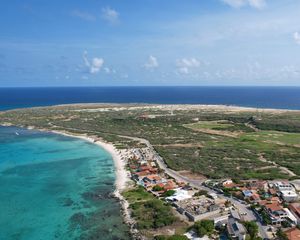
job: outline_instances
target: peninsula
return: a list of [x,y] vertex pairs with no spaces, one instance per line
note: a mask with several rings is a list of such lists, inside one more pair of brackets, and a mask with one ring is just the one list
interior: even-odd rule
[[[122,202],[125,220],[131,227],[133,237],[137,239],[193,239],[193,235],[207,236],[211,239],[219,239],[219,235],[227,235],[233,238],[241,239],[247,235],[270,239],[280,234],[287,234],[291,231],[297,231],[295,227],[299,224],[299,209],[298,194],[300,183],[300,111],[246,108],[229,106],[122,104],[76,104],[12,110],[0,113],[0,124],[4,126],[10,125],[56,132],[80,137],[99,144],[112,154],[115,161],[117,179],[116,184],[116,195]],[[253,222],[257,228],[256,233],[251,232]],[[282,211],[284,216],[275,217],[278,211]]]

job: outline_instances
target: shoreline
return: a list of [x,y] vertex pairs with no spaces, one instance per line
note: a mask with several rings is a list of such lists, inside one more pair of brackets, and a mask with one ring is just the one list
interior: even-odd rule
[[132,218],[130,214],[129,205],[128,201],[123,197],[122,193],[128,186],[131,180],[128,172],[125,168],[126,164],[121,153],[116,150],[115,146],[111,143],[106,142],[102,139],[93,137],[85,134],[75,134],[64,131],[60,131],[45,129],[37,129],[33,127],[29,127],[28,129],[34,129],[62,135],[70,137],[77,138],[84,140],[97,145],[103,149],[110,154],[114,163],[115,175],[116,176],[115,183],[115,189],[112,195],[119,200],[121,207],[121,211],[124,222],[129,227],[130,233],[134,239],[138,239],[139,234],[137,229],[135,227],[136,222]]
[[[132,180],[130,179],[128,171],[125,168],[126,164],[121,153],[122,152],[118,152],[114,145],[111,143],[106,142],[102,139],[90,136],[86,134],[76,134],[65,131],[61,131],[46,129],[40,129],[33,126],[29,126],[25,129],[32,130],[36,130],[44,132],[52,133],[74,138],[78,138],[96,145],[100,147],[110,154],[112,158],[114,165],[115,175],[115,179],[114,186],[115,184],[115,189],[113,193],[113,196],[118,199],[121,207],[121,216],[124,222],[129,228],[131,236],[135,239],[141,239],[138,231],[135,226],[136,222],[132,218],[130,214],[129,205],[128,201],[123,197],[122,192],[127,188],[129,184]],[[4,125],[0,124],[0,126],[8,127],[13,125]],[[22,128],[24,126],[16,126]]]

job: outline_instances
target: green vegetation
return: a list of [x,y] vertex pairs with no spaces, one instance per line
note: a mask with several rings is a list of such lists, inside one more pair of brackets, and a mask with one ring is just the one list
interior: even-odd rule
[[281,228],[279,228],[276,233],[277,239],[280,240],[288,240],[288,239],[287,235],[283,232]]
[[159,236],[155,236],[155,238],[153,239],[158,240],[188,240],[188,238],[186,236],[182,235],[165,236],[164,236],[160,235]]
[[175,194],[175,190],[169,190],[167,191],[161,195],[164,197],[169,197]]
[[227,121],[198,121],[200,122],[190,124],[186,124],[183,126],[188,127],[194,129],[204,129],[221,130],[226,130],[230,128],[234,127],[234,125]]
[[[300,173],[300,112],[244,111],[233,111],[221,109],[199,109],[189,106],[185,108],[175,109],[172,116],[169,109],[142,106],[138,105],[115,106],[105,105],[79,105],[75,106],[65,106],[15,110],[0,113],[0,123],[9,123],[19,126],[32,126],[54,130],[63,130],[73,133],[93,135],[115,143],[118,148],[138,147],[145,146],[137,140],[126,136],[148,139],[169,166],[175,170],[186,170],[204,175],[210,178],[221,178],[230,177],[236,179],[248,179],[252,178],[265,179],[281,178],[285,179],[299,177]],[[274,163],[286,168],[293,172],[296,176],[273,164]]]
[[156,199],[154,196],[146,191],[145,190],[142,186],[137,186],[139,187],[123,192],[122,194],[128,201],[130,203],[134,203],[134,202],[151,200]]
[[267,224],[271,224],[271,221],[268,214],[266,213],[264,209],[260,209],[260,211],[259,212],[262,218],[264,224],[269,225]]
[[194,193],[193,197],[194,196],[195,197],[204,195],[205,196],[209,193],[205,190],[199,190],[198,192]]
[[153,191],[160,191],[164,190],[164,188],[158,185],[157,185],[153,187]]
[[142,187],[140,187],[124,192],[124,197],[128,200],[130,204],[130,208],[132,209],[132,214],[133,218],[137,221],[137,225],[138,229],[155,229],[173,224],[178,219],[173,215],[171,206],[160,200],[156,198],[151,194],[145,191]]
[[196,222],[195,223],[192,227],[194,229],[198,236],[202,237],[206,235],[208,235],[208,236],[212,234],[214,230],[214,221],[210,220],[204,220]]
[[248,239],[251,240],[258,240],[262,238],[258,237],[258,226],[255,221],[250,221],[252,222],[244,222],[244,225],[247,230],[247,231],[249,235]]

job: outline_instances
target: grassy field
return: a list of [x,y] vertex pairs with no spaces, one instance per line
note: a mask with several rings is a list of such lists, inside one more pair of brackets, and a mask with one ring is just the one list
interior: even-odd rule
[[73,133],[85,133],[98,136],[115,143],[120,148],[126,148],[134,146],[141,147],[139,142],[130,140],[124,136],[138,137],[148,139],[170,167],[176,170],[186,170],[203,175],[210,178],[222,178],[226,177],[241,178],[259,178],[264,179],[285,178],[296,178],[286,171],[270,163],[273,162],[292,171],[295,175],[300,176],[300,112],[237,111],[232,111],[224,109],[199,109],[189,106],[180,108],[172,107],[172,112],[169,108],[147,107],[138,105],[124,106],[117,105],[113,106],[102,105],[96,106],[77,106],[50,107],[18,110],[0,113],[0,124],[9,123],[19,126],[33,126],[55,130],[66,130]]
[[137,224],[137,228],[142,232],[144,236],[152,237],[152,236],[164,232],[164,228],[167,227],[173,229],[177,232],[181,233],[184,228],[184,233],[187,227],[186,223],[179,220],[175,215],[173,211],[172,207],[165,202],[155,197],[150,193],[146,192],[143,187],[137,187],[132,189],[128,190],[123,193],[124,197],[128,200],[132,214],[132,217],[136,220]]
[[277,131],[267,131],[263,130],[258,132],[252,133],[250,133],[243,135],[243,137],[257,141],[271,142],[284,145],[290,145],[299,146],[300,148],[300,133],[281,132]]
[[201,121],[194,123],[190,124],[186,124],[183,126],[193,129],[204,129],[221,130],[226,130],[231,128],[234,127],[234,124],[233,124],[228,121],[224,121],[225,120],[221,121]]

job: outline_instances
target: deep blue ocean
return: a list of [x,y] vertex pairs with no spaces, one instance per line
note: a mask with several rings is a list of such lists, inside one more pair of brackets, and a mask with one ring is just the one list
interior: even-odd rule
[[216,104],[242,106],[264,108],[291,109],[300,109],[300,87],[196,87],[191,87],[73,87],[29,88],[0,88],[0,110],[39,106],[46,106],[59,104],[80,103],[155,103],[178,104]]

